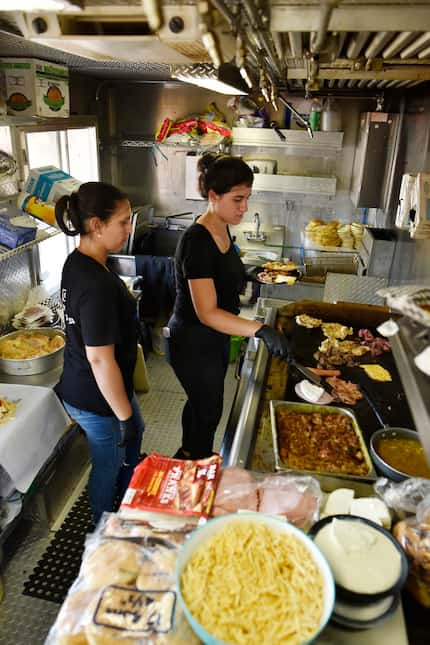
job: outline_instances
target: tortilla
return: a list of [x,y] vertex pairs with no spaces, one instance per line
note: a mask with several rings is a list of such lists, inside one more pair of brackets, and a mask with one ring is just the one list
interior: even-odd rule
[[321,325],[323,333],[327,338],[334,338],[345,339],[347,335],[352,335],[354,330],[350,327],[340,324],[341,323],[328,322]]
[[297,315],[295,319],[297,324],[304,327],[309,328],[316,328],[320,327],[322,323],[322,319],[315,318],[306,314],[300,314],[302,315]]

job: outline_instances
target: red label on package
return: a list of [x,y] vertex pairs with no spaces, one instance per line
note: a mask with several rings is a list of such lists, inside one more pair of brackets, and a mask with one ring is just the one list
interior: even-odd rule
[[202,460],[183,460],[168,458],[154,452],[137,466],[135,470],[120,508],[128,508],[146,511],[188,516],[209,517],[214,498],[222,461],[221,457],[217,455]]

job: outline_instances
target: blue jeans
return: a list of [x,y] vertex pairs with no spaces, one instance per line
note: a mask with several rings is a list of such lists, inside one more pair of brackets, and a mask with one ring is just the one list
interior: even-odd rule
[[139,429],[136,439],[124,448],[119,447],[120,439],[119,421],[115,416],[103,416],[77,408],[64,401],[64,406],[72,418],[79,424],[86,434],[88,440],[92,465],[88,486],[90,503],[95,522],[98,522],[103,512],[113,510],[113,503],[117,492],[122,500],[134,470],[140,459],[140,449],[144,427],[144,422],[140,412],[136,395],[132,400],[133,417]]

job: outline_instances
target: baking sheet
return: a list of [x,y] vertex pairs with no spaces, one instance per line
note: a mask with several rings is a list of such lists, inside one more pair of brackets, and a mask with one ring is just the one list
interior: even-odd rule
[[25,493],[38,473],[53,451],[57,443],[71,422],[69,417],[52,389],[43,387],[2,383],[0,387],[0,397],[9,399],[18,402],[14,417],[0,425],[0,465],[7,473],[12,481],[15,488],[21,492]]
[[299,471],[310,475],[330,476],[338,478],[368,482],[376,481],[376,474],[359,426],[354,415],[350,410],[341,408],[334,406],[326,406],[313,404],[271,400],[270,403],[270,410],[273,442],[275,457],[275,466],[277,470],[297,471],[297,469],[291,468],[281,459],[277,427],[276,412],[278,408],[282,407],[286,408],[292,412],[303,413],[308,413],[317,412],[321,414],[340,414],[346,416],[350,419],[354,430],[359,439],[364,458],[368,467],[368,474],[364,476],[351,474],[325,471],[301,470]]
[[[325,338],[320,328],[310,329],[297,325],[294,316],[303,313],[319,318],[326,322],[337,322],[353,327],[355,337],[359,328],[367,328],[377,336],[376,327],[391,316],[385,307],[348,303],[331,303],[303,301],[286,306],[279,311],[279,321],[287,335],[291,338],[295,359],[306,366],[315,367],[317,362],[313,355],[317,351],[320,344]],[[394,426],[415,429],[409,406],[400,379],[393,355],[391,351],[374,358],[368,353],[359,359],[360,363],[367,364],[376,363],[387,369],[391,374],[392,382],[379,382],[369,378],[361,367],[340,366],[341,378],[363,386],[368,391],[381,413],[385,423]],[[338,407],[353,411],[363,435],[367,447],[372,433],[382,427],[366,400],[362,399],[353,406],[336,403]],[[304,377],[290,366],[284,398],[290,401],[300,401],[295,392],[295,386]]]

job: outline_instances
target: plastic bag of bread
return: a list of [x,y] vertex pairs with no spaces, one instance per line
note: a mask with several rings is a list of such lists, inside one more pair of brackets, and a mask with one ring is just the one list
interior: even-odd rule
[[179,549],[186,536],[186,532],[169,534],[154,531],[144,522],[125,521],[113,514],[105,514],[94,533],[87,540],[79,575],[71,589],[46,640],[46,645],[196,645],[198,641],[191,629],[176,598],[175,577],[176,562]]
[[259,475],[237,467],[227,467],[222,469],[212,511],[213,517],[243,510],[252,510],[285,517],[289,521],[302,529],[307,530],[318,519],[320,504],[322,497],[319,482],[310,476],[305,476],[289,474],[279,474]]
[[426,607],[430,607],[430,496],[428,496],[418,505],[416,516],[408,518],[399,522],[394,526],[393,533],[407,554],[409,562],[409,574],[407,583],[407,587],[416,600]]

